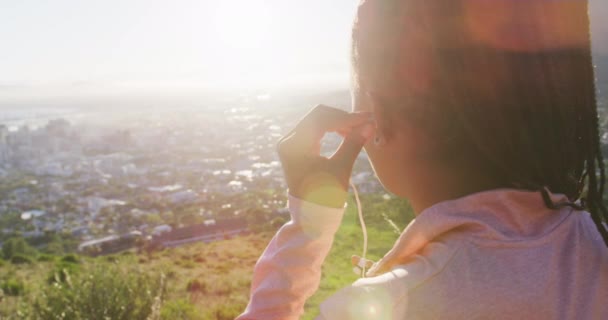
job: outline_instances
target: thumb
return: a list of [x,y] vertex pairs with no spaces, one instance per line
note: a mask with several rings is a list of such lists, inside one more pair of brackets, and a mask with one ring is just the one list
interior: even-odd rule
[[367,259],[363,259],[362,257],[356,255],[352,255],[351,258],[351,263],[353,266],[357,266],[361,268],[365,267],[367,269],[371,268],[375,262],[371,260]]
[[372,124],[366,124],[353,130],[345,137],[343,141],[334,154],[330,158],[336,167],[344,169],[347,169],[349,174],[358,155],[366,142],[373,136],[375,129]]

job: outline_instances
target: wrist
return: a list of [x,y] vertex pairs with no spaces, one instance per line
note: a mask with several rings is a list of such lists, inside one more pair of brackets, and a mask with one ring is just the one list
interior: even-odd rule
[[289,195],[302,201],[303,201],[325,207],[336,209],[344,208],[346,203],[347,193],[346,191],[330,189],[320,188],[310,192],[297,192],[289,193]]
[[338,181],[336,177],[326,173],[318,173],[307,177],[301,182],[297,188],[289,188],[289,194],[304,201],[327,207],[336,208],[344,208],[348,193],[347,189],[343,184]]
[[333,236],[340,226],[346,207],[345,203],[341,208],[334,208],[310,202],[297,198],[290,194],[289,197],[288,207],[293,222],[298,225],[310,236]]

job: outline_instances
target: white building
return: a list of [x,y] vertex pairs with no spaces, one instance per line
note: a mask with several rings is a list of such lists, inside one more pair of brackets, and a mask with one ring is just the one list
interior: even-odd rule
[[168,197],[171,202],[176,204],[181,203],[181,204],[185,203],[189,203],[193,202],[197,200],[199,196],[197,193],[192,190],[187,190],[174,193],[168,196]]

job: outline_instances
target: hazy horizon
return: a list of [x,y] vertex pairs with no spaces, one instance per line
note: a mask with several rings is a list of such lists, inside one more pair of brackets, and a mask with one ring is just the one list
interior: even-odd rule
[[335,0],[330,3],[320,0],[301,2],[278,0],[254,1],[239,0],[211,1],[184,1],[177,3],[161,1],[107,1],[91,3],[72,0],[53,2],[25,1],[0,3],[0,37],[7,49],[0,60],[0,100],[18,101],[42,98],[70,98],[142,95],[159,93],[178,94],[237,89],[272,88],[290,87],[321,82],[320,85],[337,86],[348,82],[349,59],[348,55],[349,31],[356,4],[353,0]]

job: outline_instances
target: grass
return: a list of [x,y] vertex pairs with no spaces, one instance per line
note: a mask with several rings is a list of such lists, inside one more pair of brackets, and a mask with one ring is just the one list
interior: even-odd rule
[[[361,255],[363,244],[363,238],[361,229],[358,223],[358,219],[353,206],[349,206],[344,218],[342,224],[335,237],[333,246],[323,266],[322,275],[320,286],[316,293],[307,302],[305,308],[304,320],[313,319],[318,315],[318,305],[334,293],[339,289],[352,283],[359,278],[352,270],[351,259],[352,254]],[[368,226],[368,254],[367,258],[376,261],[384,255],[392,246],[398,236],[387,224],[379,224]]]
[[[248,300],[252,274],[255,263],[274,233],[266,232],[208,244],[200,243],[148,254],[122,254],[93,258],[73,256],[40,259],[30,264],[13,264],[7,261],[0,269],[0,282],[17,290],[7,289],[0,304],[0,319],[31,319],[32,307],[51,286],[63,281],[65,277],[49,279],[51,272],[66,269],[72,274],[91,275],[103,270],[114,270],[106,273],[108,277],[124,278],[136,271],[141,274],[164,275],[165,288],[159,313],[161,319],[221,320],[234,318],[244,310]],[[337,290],[355,281],[358,277],[351,271],[350,258],[354,253],[360,255],[362,250],[362,236],[354,208],[350,205],[335,239],[332,249],[324,265],[320,289],[306,303],[303,319],[312,319],[318,314],[318,305]],[[364,210],[369,218],[369,249],[368,258],[376,260],[389,250],[398,236],[385,220],[377,218],[374,212],[394,210],[394,203],[385,202],[393,208],[372,207]],[[397,218],[403,220],[399,227],[403,227],[411,215],[407,213]],[[107,286],[118,286],[119,280],[107,280]]]

